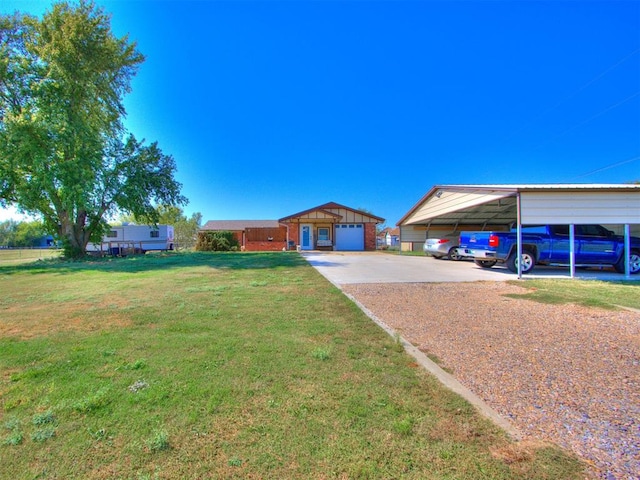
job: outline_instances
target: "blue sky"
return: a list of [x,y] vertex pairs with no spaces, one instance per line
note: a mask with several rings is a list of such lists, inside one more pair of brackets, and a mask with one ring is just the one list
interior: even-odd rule
[[[103,0],[96,2],[112,14],[112,27],[118,37],[127,33],[146,57],[126,99],[128,129],[138,137],[155,142],[178,163],[177,177],[190,201],[185,213],[202,212],[204,221],[219,219],[276,219],[331,201],[371,211],[394,225],[434,184],[520,183],[621,183],[640,180],[640,1],[605,0],[523,1],[405,1],[327,0],[305,1],[244,1]],[[41,15],[52,2],[2,0],[0,14],[18,10]]]

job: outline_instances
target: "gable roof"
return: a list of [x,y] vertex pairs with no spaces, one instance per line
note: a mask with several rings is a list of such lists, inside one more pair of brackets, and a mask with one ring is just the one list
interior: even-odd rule
[[334,202],[328,202],[328,203],[299,212],[280,219],[279,222],[287,222],[302,218],[311,218],[320,219],[324,218],[329,219],[333,219],[337,221],[342,220],[344,216],[339,211],[341,210],[351,212],[360,216],[369,218],[375,221],[375,223],[383,223],[385,219],[374,215],[370,213],[344,206]]
[[280,226],[279,222],[276,220],[209,220],[204,226],[199,229],[202,230],[206,230],[219,231],[223,230],[228,231],[242,231],[248,228],[276,228]]

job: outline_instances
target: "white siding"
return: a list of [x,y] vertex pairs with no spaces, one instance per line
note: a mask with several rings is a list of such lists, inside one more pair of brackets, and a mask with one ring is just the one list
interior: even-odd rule
[[[126,247],[131,246],[148,250],[165,250],[173,248],[174,238],[174,228],[170,225],[158,225],[157,228],[148,226],[130,225],[123,226],[111,227],[110,232],[116,232],[116,237],[104,236],[101,243],[90,243],[86,246],[88,251],[105,251],[112,247]],[[151,231],[158,232],[157,236],[152,236]]]
[[484,190],[470,191],[460,191],[454,190],[450,191],[443,188],[438,196],[437,192],[403,221],[403,224],[421,224],[428,223],[429,220],[446,214],[477,206],[498,199],[514,195],[514,192]]
[[640,195],[623,192],[547,192],[521,192],[521,220],[523,224],[640,224]]
[[426,239],[426,226],[400,225],[400,242],[419,242],[423,243]]

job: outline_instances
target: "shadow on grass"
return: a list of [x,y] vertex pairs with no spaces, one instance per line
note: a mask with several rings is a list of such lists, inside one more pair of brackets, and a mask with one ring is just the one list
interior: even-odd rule
[[46,273],[62,273],[83,271],[120,272],[134,273],[159,270],[199,267],[203,266],[219,269],[266,269],[282,267],[295,267],[309,264],[296,252],[163,252],[123,257],[88,258],[74,261],[64,260],[38,260],[30,263],[8,266],[0,266],[0,274],[31,273],[35,274]]

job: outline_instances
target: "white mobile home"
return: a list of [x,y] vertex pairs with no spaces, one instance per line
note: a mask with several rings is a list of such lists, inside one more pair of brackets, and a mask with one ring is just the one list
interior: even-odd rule
[[155,226],[139,225],[122,225],[124,226],[111,227],[102,239],[101,243],[89,243],[87,246],[87,252],[102,252],[114,255],[118,255],[126,253],[144,253],[148,251],[153,251],[174,250],[174,228],[170,225],[159,225]]

